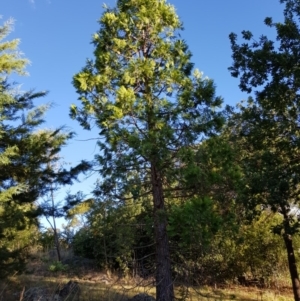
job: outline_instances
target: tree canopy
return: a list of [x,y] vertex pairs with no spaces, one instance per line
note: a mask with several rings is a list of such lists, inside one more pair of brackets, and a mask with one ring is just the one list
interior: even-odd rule
[[71,116],[77,119],[84,128],[90,129],[93,122],[100,130],[98,145],[101,149],[96,159],[103,182],[98,186],[97,197],[125,200],[129,198],[134,199],[151,194],[153,202],[153,216],[156,250],[156,278],[157,300],[173,300],[174,296],[167,230],[167,216],[166,201],[179,192],[184,190],[179,181],[181,170],[186,167],[194,145],[201,142],[203,138],[218,132],[223,124],[223,117],[218,109],[222,103],[222,99],[215,96],[215,89],[213,81],[203,76],[191,63],[191,54],[186,44],[178,35],[182,25],[173,7],[165,1],[149,0],[145,1],[137,0],[124,1],[119,0],[115,8],[106,8],[100,20],[100,29],[93,37],[95,61],[89,60],[83,70],[74,76],[73,82],[80,96],[82,107],[72,106]]
[[237,136],[243,150],[242,161],[247,179],[246,198],[248,205],[254,210],[258,204],[264,208],[270,208],[275,212],[279,212],[283,217],[283,221],[274,228],[275,232],[283,236],[286,246],[289,262],[290,273],[293,285],[295,300],[300,300],[300,286],[292,240],[293,236],[299,231],[299,223],[294,213],[299,204],[299,183],[300,178],[299,151],[300,142],[299,129],[299,110],[300,106],[299,89],[299,60],[300,32],[299,28],[300,12],[300,3],[296,0],[281,0],[280,3],[285,3],[284,16],[284,22],[275,22],[269,17],[265,19],[265,24],[278,32],[275,42],[262,35],[258,40],[254,40],[252,33],[248,31],[242,31],[243,38],[245,42],[239,45],[235,33],[230,35],[233,63],[229,69],[233,77],[239,77],[241,90],[249,93],[253,92],[254,96],[249,98],[246,106],[242,104],[232,120],[232,134]]

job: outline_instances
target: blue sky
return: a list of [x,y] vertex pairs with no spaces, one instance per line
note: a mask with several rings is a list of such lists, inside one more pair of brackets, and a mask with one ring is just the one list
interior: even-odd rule
[[[69,108],[72,103],[79,104],[75,90],[71,84],[72,76],[84,66],[86,58],[93,58],[92,52],[93,48],[90,43],[92,35],[99,27],[97,22],[103,11],[102,6],[103,0],[2,0],[0,11],[3,21],[11,17],[15,19],[14,31],[10,34],[9,39],[16,38],[21,38],[20,49],[31,62],[27,69],[30,75],[26,77],[18,78],[18,82],[23,84],[21,89],[49,90],[49,95],[40,102],[54,102],[56,106],[47,113],[45,126],[52,128],[64,125],[78,133],[77,137],[63,151],[64,160],[74,164],[83,159],[92,159],[97,150],[94,142],[76,141],[97,137],[97,131],[93,133],[82,130],[77,123],[69,118]],[[223,96],[225,103],[234,105],[246,96],[238,90],[238,80],[231,77],[227,69],[231,63],[231,53],[228,35],[232,32],[239,33],[243,30],[251,30],[257,38],[263,33],[273,37],[275,33],[263,24],[264,17],[272,16],[275,22],[282,20],[283,6],[279,4],[279,0],[226,0],[170,0],[169,2],[175,6],[178,14],[183,22],[185,29],[181,34],[189,46],[193,54],[193,61],[196,67],[206,75],[214,80],[217,87],[217,94]],[[75,189],[90,190],[93,180],[76,185]],[[106,0],[105,3],[109,6],[114,6],[117,0]]]

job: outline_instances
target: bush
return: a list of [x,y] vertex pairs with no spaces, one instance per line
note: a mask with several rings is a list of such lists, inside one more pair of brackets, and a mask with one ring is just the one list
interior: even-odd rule
[[49,265],[48,270],[52,272],[63,272],[67,270],[68,268],[68,266],[63,264],[63,263],[59,261],[55,261],[53,262]]

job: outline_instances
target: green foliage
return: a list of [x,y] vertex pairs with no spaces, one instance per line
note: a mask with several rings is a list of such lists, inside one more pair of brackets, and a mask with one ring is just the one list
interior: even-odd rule
[[242,196],[249,209],[255,214],[259,205],[259,210],[269,208],[274,212],[278,212],[283,215],[283,219],[275,228],[283,237],[286,245],[295,298],[295,300],[299,300],[300,294],[298,290],[299,280],[292,242],[292,237],[298,230],[299,225],[293,214],[293,208],[299,207],[300,167],[299,161],[300,143],[299,120],[300,113],[299,76],[299,68],[300,30],[299,26],[300,14],[300,5],[298,0],[282,0],[281,3],[285,3],[284,22],[273,22],[272,18],[266,18],[265,25],[275,29],[277,33],[276,42],[269,39],[263,35],[257,41],[249,42],[252,38],[252,33],[248,31],[241,32],[245,41],[239,46],[236,33],[230,35],[233,63],[229,69],[233,77],[239,77],[241,90],[249,93],[254,92],[254,97],[250,97],[245,105],[240,104],[238,113],[234,114],[231,124],[230,131],[235,142],[241,146],[241,162],[244,172],[246,184]]
[[[13,72],[23,74],[27,60],[20,57],[17,47],[19,40],[7,41],[2,41],[10,31],[12,23],[7,21],[0,29],[0,120],[0,167],[1,171],[0,180],[0,232],[0,276],[4,276],[8,273],[12,273],[15,270],[19,271],[18,262],[24,261],[24,247],[30,242],[28,233],[36,228],[38,224],[37,218],[40,213],[40,209],[36,204],[37,199],[48,193],[51,188],[51,183],[70,184],[78,172],[78,166],[69,171],[63,170],[57,172],[50,166],[59,160],[58,154],[60,150],[73,135],[73,133],[63,132],[62,128],[51,130],[42,130],[43,116],[49,105],[34,107],[34,101],[38,98],[46,96],[48,92],[20,92],[14,85],[9,83],[7,76]],[[21,243],[17,243],[21,234],[25,237]]]
[[210,242],[213,236],[218,230],[221,223],[220,216],[215,212],[211,199],[207,198],[202,199],[198,198],[187,201],[181,206],[176,205],[172,207],[170,215],[168,228],[170,237],[175,238],[176,236],[177,243],[181,254],[184,254],[184,258],[188,258],[188,252],[185,252],[183,249],[195,250],[199,256],[201,253],[200,249],[205,249],[206,245]]
[[52,229],[48,229],[45,231],[40,231],[39,235],[38,236],[38,245],[40,245],[42,247],[43,251],[47,251],[46,252],[55,246],[54,235],[53,236],[53,231]]
[[63,262],[60,261],[55,261],[53,262],[49,265],[48,270],[52,272],[65,272],[68,268],[68,266],[61,263]]
[[[200,285],[206,284],[211,285],[236,281],[239,276],[246,275],[248,279],[255,278],[264,278],[265,284],[267,285],[275,281],[280,277],[285,278],[288,274],[288,267],[286,261],[286,254],[284,245],[281,237],[273,234],[272,229],[274,225],[281,219],[280,215],[275,215],[270,212],[264,212],[261,216],[250,223],[246,223],[240,224],[238,228],[234,228],[229,224],[223,223],[222,226],[214,236],[210,240],[205,249],[199,249],[200,253],[194,257],[193,261],[185,261],[185,266],[189,268],[189,273],[185,272],[190,282]],[[185,260],[185,253],[182,253]]]
[[[180,29],[181,25],[175,13],[174,8],[163,1],[145,1],[119,1],[116,9],[107,9],[100,20],[100,30],[94,37],[95,53],[95,62],[89,61],[84,69],[74,77],[73,82],[80,96],[82,108],[72,105],[71,116],[79,121],[86,128],[90,128],[92,120],[96,120],[96,124],[100,130],[100,136],[104,137],[104,142],[98,142],[101,152],[96,157],[100,167],[100,173],[104,180],[98,192],[114,197],[113,187],[118,187],[117,195],[123,197],[131,191],[133,186],[137,195],[149,190],[145,184],[149,177],[149,165],[154,159],[165,180],[172,183],[177,172],[176,163],[181,159],[178,149],[189,146],[202,137],[198,135],[212,133],[219,129],[222,122],[222,115],[213,109],[221,106],[221,99],[214,96],[214,85],[212,81],[203,77],[198,73],[191,75],[193,65],[190,61],[191,55],[185,43],[178,38],[175,30]],[[168,170],[172,170],[173,177],[170,172],[165,176]]]
[[[231,218],[227,217],[228,211],[222,215],[222,211],[210,198],[196,199],[180,204],[173,203],[169,215],[169,223],[168,230],[170,242],[172,266],[173,274],[179,283],[185,283],[201,285],[206,284],[211,285],[235,281],[238,276],[245,274],[250,278],[258,278],[263,277],[267,284],[288,274],[284,246],[281,238],[273,233],[273,227],[283,219],[278,213],[275,217],[272,212],[265,212],[258,218],[249,223],[236,212],[236,216],[231,212]],[[115,272],[146,277],[153,275],[154,271],[154,261],[155,245],[153,241],[152,212],[150,203],[144,203],[141,211],[129,205],[119,208],[112,208],[107,203],[104,211],[103,203],[94,204],[88,215],[86,226],[76,233],[72,244],[75,254],[83,257],[95,259],[100,267]]]
[[[240,46],[237,43],[237,37],[234,33],[230,35],[234,64],[229,68],[233,76],[240,77],[240,87],[243,91],[250,92],[255,89],[255,98],[249,98],[246,104],[239,104],[239,112],[234,114],[231,124],[231,131],[236,142],[240,145],[242,162],[248,183],[245,190],[247,195],[251,195],[247,202],[250,208],[255,209],[258,203],[265,207],[269,207],[275,212],[281,212],[287,220],[291,208],[299,203],[299,177],[300,171],[298,162],[299,150],[299,117],[300,99],[298,94],[300,84],[297,78],[297,62],[299,58],[297,50],[300,45],[298,22],[299,12],[296,8],[300,6],[297,1],[288,0],[283,2],[287,4],[284,13],[284,23],[273,23],[270,18],[266,18],[266,25],[276,28],[277,34],[278,46],[264,35],[258,41],[251,44],[245,43]],[[294,234],[293,226],[289,225],[285,230],[287,234]],[[251,39],[251,34],[243,31],[243,36],[246,41]],[[290,222],[295,223],[291,218]]]
[[1,41],[0,48],[0,79],[1,83],[5,78],[5,77],[11,73],[14,72],[21,75],[25,74],[24,68],[29,60],[22,58],[18,50],[19,40],[15,39],[10,41],[4,41],[5,39],[11,31],[14,23],[13,19],[10,19],[3,24],[0,28],[0,43]]
[[240,237],[239,242],[241,243],[237,247],[239,255],[237,262],[242,268],[245,273],[251,273],[253,278],[258,278],[263,277],[267,279],[280,273],[287,270],[286,259],[286,255],[284,251],[284,245],[281,237],[278,236],[273,233],[272,228],[278,223],[282,222],[282,217],[278,214],[275,215],[270,212],[265,212],[258,220],[253,222],[251,225],[242,227],[240,231]]
[[[38,207],[34,203],[38,197],[44,194],[48,191],[48,184],[47,175],[54,173],[46,167],[51,157],[59,152],[61,147],[70,136],[69,134],[60,133],[60,130],[54,131],[33,131],[43,123],[41,117],[46,107],[34,108],[32,102],[35,98],[46,94],[34,93],[27,93],[20,95],[15,94],[7,83],[2,83],[0,89],[0,128],[0,142],[2,146],[1,161],[0,165],[2,170],[0,178],[0,213],[1,219],[6,222],[1,223],[0,230],[1,248],[6,251],[2,254],[9,253],[9,241],[13,240],[20,230],[29,229],[33,224],[37,225],[37,217],[39,213]],[[6,262],[5,257],[0,257],[0,264]],[[28,116],[24,115],[27,110]]]
[[82,227],[74,236],[72,243],[72,247],[75,255],[87,258],[94,259],[95,257],[94,251],[94,247],[98,246],[99,242],[97,236],[93,236],[93,235],[90,229],[86,227]]
[[115,207],[111,202],[95,202],[92,206],[87,218],[86,226],[82,228],[75,234],[72,245],[76,255],[96,259],[99,266],[105,269],[114,270],[126,274],[130,270],[134,273],[138,273],[138,264],[133,261],[143,257],[144,251],[147,254],[148,249],[144,247],[149,244],[149,240],[153,234],[149,235],[145,232],[147,228],[152,227],[147,225],[147,219],[151,221],[151,214],[145,214],[145,210],[141,207],[141,203],[128,201],[124,206]]
[[185,199],[184,187],[180,186],[180,176],[183,168],[194,168],[183,164],[187,150],[206,137],[216,134],[222,127],[224,119],[219,109],[223,100],[215,95],[215,87],[213,81],[203,76],[191,63],[191,55],[186,44],[178,34],[182,26],[173,6],[162,0],[119,0],[115,8],[107,8],[100,19],[100,29],[93,37],[95,61],[88,60],[86,66],[73,79],[73,83],[80,96],[81,106],[71,105],[71,117],[78,120],[85,129],[91,129],[94,121],[99,130],[99,153],[96,157],[102,181],[97,187],[96,197],[102,200],[116,201],[139,200],[151,194],[153,205],[153,222],[157,255],[156,262],[157,300],[173,300],[168,236],[166,227],[168,214],[165,204],[173,197]]

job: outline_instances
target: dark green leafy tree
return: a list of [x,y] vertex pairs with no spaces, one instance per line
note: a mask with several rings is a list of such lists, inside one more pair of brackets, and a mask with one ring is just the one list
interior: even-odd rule
[[[142,210],[141,203],[133,200],[127,200],[123,206],[114,206],[114,202],[107,201],[105,202],[95,202],[88,216],[89,234],[93,241],[92,255],[97,259],[98,264],[108,272],[115,270],[117,270],[124,275],[129,275],[129,272],[136,273],[135,250],[135,245],[139,243],[141,238],[137,233],[142,224],[139,224],[138,217]],[[150,244],[149,240],[146,244]]]
[[82,107],[71,105],[71,118],[76,118],[85,129],[90,129],[96,125],[99,129],[99,143],[100,151],[96,158],[100,174],[103,180],[98,190],[99,197],[106,197],[123,202],[128,198],[134,200],[145,195],[151,195],[153,202],[153,222],[156,250],[156,293],[158,301],[170,301],[174,299],[174,295],[167,227],[167,203],[174,195],[184,197],[179,181],[179,170],[183,168],[185,159],[190,153],[189,148],[208,136],[217,133],[223,123],[223,115],[217,111],[222,102],[221,98],[215,96],[215,88],[212,80],[203,77],[199,71],[193,69],[193,65],[190,60],[191,55],[186,44],[179,36],[182,25],[173,7],[162,0],[118,0],[115,9],[107,8],[99,21],[100,29],[93,37],[95,61],[88,60],[83,70],[74,76],[73,83],[80,96]]
[[299,157],[300,138],[299,134],[300,124],[300,96],[299,92],[300,84],[300,69],[299,65],[300,51],[300,32],[299,28],[300,12],[300,2],[296,0],[281,0],[280,2],[285,4],[283,23],[273,22],[272,18],[265,18],[265,24],[277,31],[277,41],[273,41],[262,35],[258,40],[254,40],[251,32],[247,31],[242,32],[245,42],[239,45],[235,33],[230,35],[233,63],[230,69],[232,76],[240,78],[240,90],[254,94],[253,98],[249,98],[247,104],[240,104],[239,113],[234,114],[231,132],[236,139],[236,143],[241,145],[242,152],[242,162],[247,184],[244,192],[248,206],[253,211],[268,208],[283,215],[283,222],[278,224],[274,229],[275,232],[282,235],[286,247],[295,300],[300,300],[300,286],[293,244],[293,236],[299,232],[299,222],[295,212],[299,205],[300,170]]
[[196,273],[197,267],[201,266],[201,258],[205,252],[211,241],[219,229],[221,224],[221,218],[213,207],[213,203],[211,199],[207,197],[205,198],[195,197],[181,205],[172,206],[172,209],[169,215],[169,220],[168,231],[171,243],[171,248],[173,251],[173,261],[175,262],[176,276],[181,278],[181,282],[186,283],[195,284]]
[[264,279],[267,284],[271,279],[275,279],[276,275],[281,273],[287,275],[288,271],[286,261],[284,244],[282,238],[274,233],[272,229],[282,221],[282,217],[277,212],[276,214],[269,210],[265,210],[260,216],[252,221],[251,224],[245,224],[240,227],[236,247],[236,263],[240,270],[245,274],[250,274],[253,279]]
[[[244,206],[236,201],[242,181],[243,175],[239,162],[238,150],[224,133],[217,136],[212,137],[193,147],[185,163],[189,166],[181,171],[180,185],[191,195],[189,201],[179,202],[173,202],[169,220],[169,227],[171,239],[171,245],[174,250],[177,273],[177,278],[181,277],[185,283],[214,285],[228,280],[229,276],[227,262],[222,259],[221,250],[217,250],[217,241],[220,247],[226,240],[232,242],[245,216],[244,211]],[[239,274],[230,278],[232,279]]]

